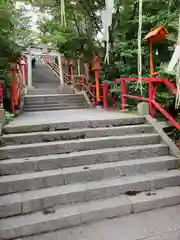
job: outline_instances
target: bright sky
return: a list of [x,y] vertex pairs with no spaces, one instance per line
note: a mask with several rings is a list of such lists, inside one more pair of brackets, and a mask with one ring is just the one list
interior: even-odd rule
[[[21,6],[25,7],[26,10],[25,15],[25,16],[30,17],[32,18],[31,22],[31,26],[32,30],[37,31],[38,31],[37,29],[37,25],[38,17],[41,15],[37,8],[35,9],[30,5],[32,4],[26,4],[26,5],[20,2],[17,2],[16,5],[17,8]],[[100,31],[97,35],[97,39],[99,39],[101,41],[103,38],[103,36],[101,32]],[[98,14],[100,14],[99,12]]]
[[30,4],[28,4],[24,5],[23,3],[19,2],[17,2],[16,5],[17,9],[18,8],[22,6],[25,7],[26,10],[25,15],[25,16],[30,17],[31,17],[32,21],[31,19],[31,24],[32,30],[36,30],[35,31],[37,30],[37,25],[38,15],[36,11],[35,12],[35,8],[34,10]]

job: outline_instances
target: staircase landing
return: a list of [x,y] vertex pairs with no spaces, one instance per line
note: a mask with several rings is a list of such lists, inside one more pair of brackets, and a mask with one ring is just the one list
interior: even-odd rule
[[[98,107],[97,109],[82,109],[25,113],[3,128],[4,132],[1,138],[0,157],[0,168],[1,172],[0,185],[0,239],[4,240],[15,239],[54,231],[79,225],[84,225],[90,222],[113,218],[154,209],[180,204],[180,174],[177,157],[170,154],[170,148],[161,138],[155,129],[145,117],[112,111],[106,111]],[[42,239],[54,239],[46,237]]]
[[77,109],[53,111],[35,112],[25,112],[21,115],[8,124],[8,127],[21,126],[36,125],[56,123],[70,122],[85,121],[96,120],[117,119],[128,117],[135,117],[134,115],[112,111],[106,111],[103,109],[99,108],[97,109]]
[[49,69],[46,65],[42,64],[40,64],[37,60],[36,67],[36,68],[32,70],[32,82],[33,86],[37,89],[45,88],[48,89],[57,89],[59,87],[60,83],[60,79],[53,73],[51,69]]

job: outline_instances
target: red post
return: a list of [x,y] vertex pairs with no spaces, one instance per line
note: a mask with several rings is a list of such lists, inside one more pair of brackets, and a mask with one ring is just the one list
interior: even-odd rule
[[99,57],[97,56],[95,56],[92,62],[92,71],[96,72],[95,73],[96,89],[96,99],[97,105],[99,105],[101,100],[100,97],[100,86],[99,81],[100,75],[100,71],[102,67],[101,66],[101,61]]
[[94,96],[96,97],[96,88],[92,85],[91,84],[91,88]]
[[99,78],[100,72],[101,71],[97,70],[95,72],[96,88],[96,102],[99,103],[100,103],[101,99],[100,101],[100,89]]
[[16,69],[12,69],[11,72],[12,70],[12,75],[13,79],[12,79],[11,94],[11,110],[14,115],[15,111],[15,104],[17,103],[16,94]]
[[122,110],[125,110],[126,108],[126,95],[125,97],[126,93],[126,85],[125,80],[121,79],[120,78],[121,82],[121,99],[122,107],[121,105]]
[[103,103],[104,109],[107,109],[108,107],[107,99],[108,93],[108,85],[107,81],[104,81],[103,88]]
[[21,61],[21,71],[22,81],[24,85],[26,81],[25,71],[25,67],[26,63],[24,59],[22,60]]
[[154,112],[154,107],[152,103],[152,101],[154,97],[154,87],[152,82],[152,78],[149,78],[149,90],[148,88],[149,96],[149,113],[153,118]]
[[0,108],[3,108],[3,82],[2,84],[0,80]]
[[79,75],[77,79],[77,87],[80,91],[81,89],[81,75]]
[[47,66],[49,62],[49,59],[47,55],[46,57],[46,62]]

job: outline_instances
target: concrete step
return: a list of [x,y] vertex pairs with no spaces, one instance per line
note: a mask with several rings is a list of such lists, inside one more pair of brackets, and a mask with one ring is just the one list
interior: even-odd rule
[[39,106],[50,105],[55,104],[53,105],[60,104],[63,106],[63,105],[72,104],[70,105],[77,104],[87,104],[87,101],[84,99],[73,99],[71,100],[66,100],[68,101],[64,100],[63,101],[59,100],[53,100],[43,101],[45,102],[41,101],[33,101],[31,102],[27,101],[23,104],[26,104],[24,105],[29,107],[33,106],[32,107],[37,105]]
[[12,134],[4,135],[1,138],[1,145],[3,146],[8,145],[29,144],[31,143],[48,142],[64,140],[82,139],[89,138],[101,137],[112,136],[121,136],[129,134],[149,133],[153,133],[154,129],[151,125],[147,124],[139,124],[141,125],[129,126],[124,126],[108,128],[104,127],[105,128],[89,129],[91,128],[82,129],[78,129],[62,131],[31,133]]
[[25,103],[24,105],[24,109],[29,109],[44,108],[52,108],[56,107],[65,108],[73,106],[77,106],[77,107],[81,106],[86,107],[88,106],[88,103],[84,101],[85,102],[81,102],[77,103],[79,102],[69,103],[50,103],[38,104],[40,103],[30,104],[30,105]]
[[83,109],[88,108],[88,106],[82,105],[71,105],[73,106],[69,105],[71,106],[60,107],[62,106],[55,106],[47,107],[49,106],[45,107],[47,106],[30,107],[26,108],[25,106],[24,111],[25,112],[33,112],[44,111],[48,111],[61,110],[76,109]]
[[45,155],[56,154],[69,153],[77,151],[81,151],[101,149],[131,146],[137,145],[155,144],[160,142],[160,136],[155,133],[149,134],[151,133],[145,133],[143,134],[139,134],[120,136],[115,136],[95,138],[84,139],[80,139],[67,141],[62,141],[43,143],[37,143],[20,145],[6,146],[0,148],[0,158],[1,160],[5,159],[16,158],[28,157]]
[[169,156],[163,156],[163,157],[138,160],[137,161],[131,160],[127,161],[126,163],[122,162],[118,162],[98,164],[86,166],[71,167],[62,169],[51,170],[32,173],[21,174],[6,176],[2,176],[0,180],[0,195],[5,194],[22,191],[33,190],[54,186],[59,186],[73,183],[82,182],[86,182],[106,178],[121,177],[129,175],[134,175],[138,173],[145,173],[149,171],[157,170],[174,169],[177,167],[177,159],[173,157]]
[[45,96],[36,97],[32,96],[34,97],[27,97],[26,95],[25,100],[25,102],[28,103],[33,103],[38,102],[42,103],[54,101],[63,102],[63,101],[65,102],[77,100],[78,101],[85,100],[84,95],[77,95],[73,94],[75,95],[56,95],[52,97],[47,97],[49,96],[43,97]]
[[73,99],[81,100],[85,100],[84,95],[82,94],[53,94],[49,95],[45,94],[47,95],[38,95],[34,96],[30,95],[31,96],[27,95],[25,97],[25,102],[30,102],[32,103],[37,101],[42,102],[51,101],[55,100],[62,101],[75,100]]
[[8,125],[3,128],[4,133],[8,134],[11,133],[25,133],[32,132],[49,131],[50,129],[59,130],[79,129],[84,128],[94,128],[105,127],[124,126],[141,124],[145,123],[145,118],[140,116],[129,116],[124,115],[124,117],[116,119],[109,119],[99,120],[97,119],[85,121],[81,121],[63,122],[59,122],[43,124],[32,124],[34,123],[23,125],[18,125],[12,124],[14,125]]
[[88,103],[84,101],[82,102],[75,102],[77,101],[70,103],[63,103],[59,102],[57,103],[47,103],[41,104],[37,103],[33,104],[26,104],[25,102],[24,106],[25,110],[27,107],[27,109],[36,108],[42,108],[46,107],[46,108],[50,107],[48,108],[55,107],[61,107],[63,108],[73,106],[87,106],[88,104]]
[[143,192],[134,196],[129,196],[122,194],[118,196],[110,198],[94,200],[89,202],[75,204],[68,206],[61,207],[57,207],[43,211],[41,211],[31,214],[4,219],[0,221],[0,230],[1,240],[18,238],[53,231],[83,224],[95,221],[111,218],[118,217],[136,212],[140,212],[154,209],[164,207],[175,205],[180,203],[180,187],[173,187],[157,190],[153,194],[150,192]]
[[[81,167],[76,167],[33,173],[21,174],[1,177],[0,184],[1,194],[7,194],[7,195],[0,197],[0,218],[20,214],[25,214],[31,212],[33,212],[57,205],[64,205],[72,203],[90,200],[103,197],[109,197],[130,191],[136,191],[140,192],[145,190],[149,190],[151,186],[155,189],[154,182],[161,184],[159,188],[166,186],[171,186],[180,185],[180,172],[176,170],[171,170],[177,168],[177,159],[169,156],[165,156],[163,157],[153,158],[132,160],[125,162],[106,163],[97,165],[90,165],[88,170]],[[149,179],[153,176],[153,182]]]
[[165,156],[169,154],[169,149],[167,145],[163,144],[151,144],[149,145],[135,146],[116,148],[106,149],[92,150],[80,152],[75,152],[67,154],[47,155],[49,156],[32,157],[16,159],[0,160],[0,174],[3,175],[20,174],[18,173],[34,172],[41,171],[50,170],[67,167],[80,166],[87,166],[91,164],[94,164],[121,161],[127,161],[135,159],[150,158],[162,156]]
[[76,94],[75,93],[73,88],[68,86],[58,86],[55,88],[41,88],[29,89],[28,91],[28,95],[37,95],[52,94],[74,94],[72,93]]

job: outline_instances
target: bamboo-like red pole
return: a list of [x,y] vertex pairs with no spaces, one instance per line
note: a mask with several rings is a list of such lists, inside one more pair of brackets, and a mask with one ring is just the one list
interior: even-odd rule
[[153,57],[153,44],[151,40],[149,40],[149,59],[150,71],[150,75],[152,78],[154,74],[154,70]]
[[101,99],[100,101],[100,90],[99,77],[100,71],[98,70],[96,70],[95,73],[96,88],[96,99],[97,103],[100,103]]

